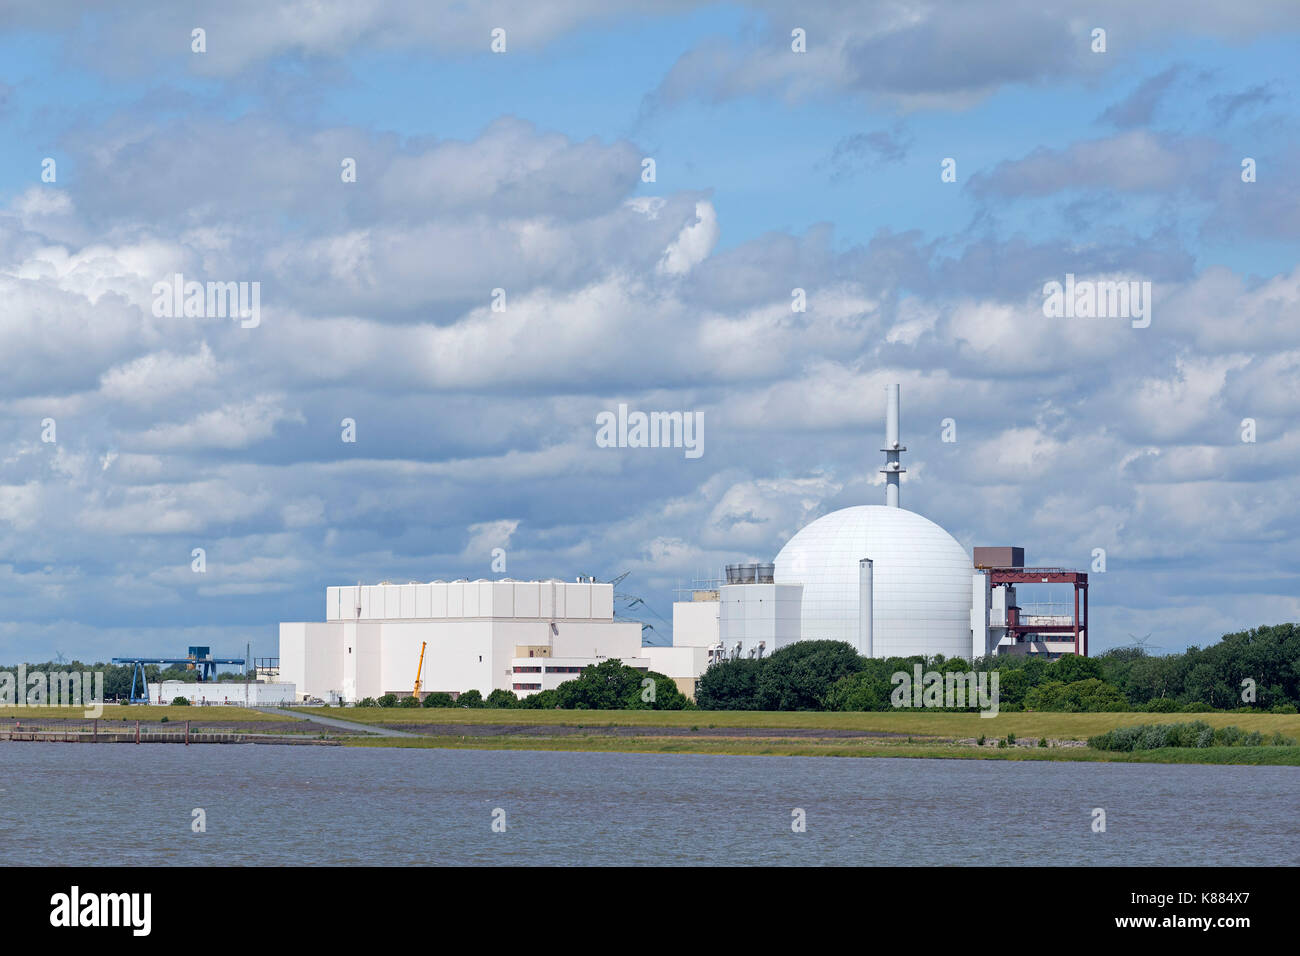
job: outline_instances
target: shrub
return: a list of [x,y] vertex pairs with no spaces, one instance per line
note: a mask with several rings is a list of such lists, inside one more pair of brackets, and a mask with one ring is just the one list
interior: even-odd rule
[[1176,723],[1123,727],[1089,738],[1088,744],[1095,749],[1125,752],[1166,748],[1251,747],[1267,745],[1278,746],[1293,746],[1295,741],[1278,733],[1267,741],[1259,731],[1247,732],[1233,725],[1216,729],[1199,720],[1189,723]]
[[1044,748],[1048,747],[1047,738],[1044,737],[1039,739],[1037,747]]
[[1172,713],[1179,711],[1179,706],[1177,702],[1170,698],[1153,698],[1140,708],[1143,712],[1158,713]]
[[521,699],[521,706],[533,709],[559,709],[561,705],[557,689],[548,689],[530,695]]
[[389,693],[380,697],[376,702],[378,707],[395,707],[398,703],[397,695]]
[[455,700],[455,706],[466,708],[479,708],[484,706],[484,700],[482,694],[476,689],[472,689],[461,693]]
[[615,659],[609,659],[598,664],[586,667],[577,678],[563,682],[555,690],[551,706],[556,706],[566,709],[587,710],[627,709],[632,710],[684,710],[689,702],[671,678],[653,671],[641,672]]
[[1068,683],[1050,681],[1032,688],[1025,696],[1025,708],[1038,711],[1079,712],[1110,712],[1128,710],[1128,702],[1116,687],[1098,678],[1089,678]]
[[372,697],[367,697],[357,701],[355,706],[360,707],[374,707],[378,706],[376,700]]
[[490,692],[484,700],[484,706],[488,708],[517,708],[520,704],[518,696],[512,691],[498,688]]
[[171,706],[189,706],[190,702],[188,699],[182,696],[176,696],[171,702]]
[[456,705],[449,693],[441,692],[428,693],[424,699],[422,706],[426,708],[448,708]]
[[405,708],[414,708],[420,706],[420,700],[414,696],[409,695],[404,697],[399,701],[397,706]]

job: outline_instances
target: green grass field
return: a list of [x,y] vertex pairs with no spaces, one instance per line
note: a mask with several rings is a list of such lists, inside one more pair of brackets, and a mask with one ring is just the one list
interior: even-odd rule
[[1042,737],[1081,740],[1120,726],[1202,720],[1215,727],[1231,725],[1272,734],[1277,731],[1300,740],[1300,715],[1209,713],[1197,714],[1006,712],[994,717],[920,710],[877,712],[626,711],[604,711],[429,708],[348,708],[295,708],[295,712],[331,716],[363,724],[391,725],[414,724],[508,724],[536,726],[616,727],[682,727],[745,728],[850,730],[944,737]]
[[862,757],[910,757],[915,758],[1134,763],[1177,763],[1300,766],[1300,747],[1176,748],[1128,753],[1103,752],[1084,747],[1039,748],[1035,747],[979,748],[902,740],[822,740],[767,738],[619,738],[593,735],[550,738],[429,736],[424,738],[363,738],[346,740],[345,746],[372,747],[553,751],[615,753],[632,753]]
[[[902,757],[1050,761],[1300,765],[1300,747],[1185,748],[1129,753],[1100,752],[1086,747],[976,747],[952,742],[984,736],[991,741],[1012,734],[1020,741],[1081,740],[1122,725],[1201,720],[1217,727],[1231,725],[1300,739],[1300,715],[1239,714],[1049,713],[1007,713],[991,717],[919,710],[882,712],[556,711],[438,708],[294,708],[294,714],[333,717],[371,726],[430,725],[508,725],[536,728],[535,733],[463,735],[445,732],[416,738],[344,738],[347,746],[511,750],[861,757]],[[165,715],[170,723],[191,720],[196,727],[213,722],[243,722],[254,733],[258,723],[291,721],[287,716],[235,707],[108,706],[100,720],[157,724]],[[78,708],[0,707],[0,722],[73,721],[89,725]],[[896,734],[896,737],[818,737],[817,730]],[[646,728],[644,736],[614,736],[607,728]],[[570,728],[564,736],[547,735],[547,727]],[[674,735],[655,735],[655,727],[679,728]],[[690,730],[714,730],[713,734],[690,735]],[[737,735],[716,732],[735,728]]]

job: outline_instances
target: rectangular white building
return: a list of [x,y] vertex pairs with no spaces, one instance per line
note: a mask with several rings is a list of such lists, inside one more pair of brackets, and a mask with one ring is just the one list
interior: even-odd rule
[[612,658],[643,669],[640,622],[614,621],[613,585],[599,581],[463,581],[328,587],[324,623],[297,622],[280,624],[280,676],[296,685],[301,698],[339,699],[350,702],[391,693],[403,697],[412,693],[423,643],[422,692],[458,693],[474,689],[485,696],[495,689],[507,689],[523,697],[576,677],[584,667]]
[[297,698],[295,684],[280,682],[269,683],[249,682],[247,686],[247,701],[245,697],[246,684],[242,682],[218,682],[214,681],[198,682],[165,681],[160,684],[156,682],[147,684],[149,701],[168,705],[177,697],[183,697],[193,705],[276,706],[283,703],[294,703]]
[[747,583],[723,585],[719,590],[720,634],[723,656],[728,659],[765,657],[781,647],[801,640],[801,609],[803,586],[797,584]]

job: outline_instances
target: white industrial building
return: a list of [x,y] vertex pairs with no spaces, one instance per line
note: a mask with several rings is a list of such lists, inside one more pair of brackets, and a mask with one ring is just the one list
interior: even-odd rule
[[181,681],[169,680],[161,682],[152,682],[147,685],[148,699],[164,705],[179,697],[183,697],[193,705],[277,706],[296,702],[297,696],[295,684],[283,682],[251,682]]
[[325,622],[280,624],[280,677],[297,685],[299,696],[350,701],[392,693],[402,697],[412,694],[419,667],[423,693],[478,690],[485,696],[495,689],[511,690],[520,696],[555,687],[580,673],[582,668],[614,657],[643,670],[650,664],[642,655],[640,623],[613,620],[613,585],[596,581],[460,581],[327,587]]

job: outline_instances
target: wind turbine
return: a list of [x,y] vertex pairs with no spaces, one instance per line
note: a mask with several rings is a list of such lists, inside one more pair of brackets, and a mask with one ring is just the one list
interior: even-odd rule
[[1149,641],[1152,635],[1150,631],[1148,634],[1140,638],[1135,637],[1131,632],[1129,635],[1133,640],[1128,644],[1119,646],[1123,648],[1131,648],[1139,650],[1145,655],[1150,656],[1149,651],[1153,649],[1158,650],[1165,650],[1163,646],[1150,644]]

